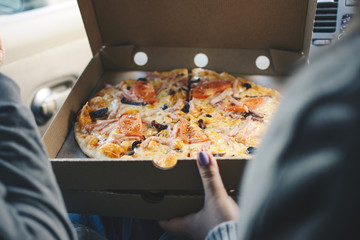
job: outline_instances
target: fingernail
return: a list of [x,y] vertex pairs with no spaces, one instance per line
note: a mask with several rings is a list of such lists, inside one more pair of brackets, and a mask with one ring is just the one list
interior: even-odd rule
[[198,153],[198,157],[200,165],[201,166],[208,166],[210,162],[210,160],[208,156],[205,152],[200,152]]

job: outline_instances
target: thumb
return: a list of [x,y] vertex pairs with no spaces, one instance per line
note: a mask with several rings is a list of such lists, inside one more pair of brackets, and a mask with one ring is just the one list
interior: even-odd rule
[[205,194],[205,203],[207,198],[212,197],[217,197],[226,196],[228,195],[223,184],[219,170],[217,162],[213,155],[206,152],[199,152],[198,156],[197,157],[197,163],[200,175],[203,183]]

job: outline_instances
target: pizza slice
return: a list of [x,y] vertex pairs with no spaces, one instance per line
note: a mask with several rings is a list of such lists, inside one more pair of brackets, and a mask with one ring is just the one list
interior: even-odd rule
[[157,72],[147,73],[146,77],[135,79],[129,79],[122,81],[115,86],[107,85],[85,104],[79,113],[78,117],[78,121],[75,125],[75,137],[80,147],[87,156],[99,158],[146,158],[161,159],[164,155],[171,156],[175,154],[167,154],[174,149],[177,149],[177,156],[182,157],[186,157],[180,149],[183,147],[182,142],[175,139],[177,134],[176,125],[179,125],[178,121],[186,115],[186,106],[188,75],[186,69],[177,69],[172,71],[160,73]]
[[[191,83],[190,96],[191,96],[190,105],[190,113],[193,120],[204,126],[206,134],[210,137],[211,141],[209,148],[214,155],[234,156],[246,155],[250,152],[245,150],[251,149],[259,145],[261,138],[279,103],[280,94],[275,90],[263,87],[245,79],[239,77],[235,77],[225,72],[219,74],[210,70],[196,68],[192,70],[192,81],[196,79],[196,83]],[[240,152],[236,151],[240,149]]]

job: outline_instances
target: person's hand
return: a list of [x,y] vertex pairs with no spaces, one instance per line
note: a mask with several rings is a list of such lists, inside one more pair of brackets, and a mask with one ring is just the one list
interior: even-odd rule
[[205,192],[205,198],[204,207],[199,212],[188,215],[184,217],[176,218],[165,221],[161,221],[160,224],[164,229],[170,233],[184,234],[192,236],[195,239],[204,239],[209,232],[216,226],[221,223],[226,221],[235,220],[238,215],[239,208],[235,201],[229,196],[224,187],[216,160],[212,155],[205,152],[199,152],[197,159],[197,163],[202,180]]
[[1,35],[0,36],[0,66],[3,62],[5,57],[5,51]]

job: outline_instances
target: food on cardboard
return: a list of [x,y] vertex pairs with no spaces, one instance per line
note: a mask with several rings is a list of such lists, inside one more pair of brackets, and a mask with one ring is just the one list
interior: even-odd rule
[[263,87],[240,77],[235,77],[227,73],[217,73],[208,69],[195,68],[189,73],[187,69],[177,69],[166,72],[147,72],[145,77],[122,81],[115,85],[107,85],[97,93],[83,106],[78,115],[78,120],[75,126],[75,138],[81,149],[87,156],[95,158],[152,159],[158,166],[166,168],[174,165],[179,158],[195,157],[199,151],[208,151],[216,156],[227,157],[234,156],[242,158],[249,158],[259,144],[262,136],[266,129],[279,102],[280,94],[275,90]]

